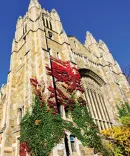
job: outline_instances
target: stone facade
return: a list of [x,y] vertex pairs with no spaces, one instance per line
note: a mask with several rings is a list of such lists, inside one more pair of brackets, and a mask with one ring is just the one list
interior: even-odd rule
[[[30,83],[30,79],[35,77],[40,81],[44,80],[46,83],[46,87],[51,81],[50,77],[46,73],[45,64],[51,65],[50,64],[49,54],[65,61],[70,60],[72,64],[78,68],[82,78],[82,82],[85,90],[85,96],[88,103],[88,107],[96,124],[97,124],[100,130],[110,127],[113,125],[118,124],[116,104],[120,102],[129,102],[129,97],[128,97],[130,89],[126,79],[121,70],[119,64],[115,61],[106,44],[102,41],[97,42],[91,33],[87,32],[86,35],[85,45],[81,44],[74,36],[67,36],[62,26],[59,15],[54,9],[50,12],[43,9],[37,0],[31,0],[29,6],[28,11],[24,17],[19,17],[17,22],[15,36],[12,45],[12,51],[10,63],[10,71],[8,74],[7,84],[1,88],[0,109],[0,156],[19,156],[19,143],[20,129],[19,125],[21,119],[32,102],[32,89]],[[88,155],[94,155],[93,150],[91,149],[83,149],[80,141],[76,139],[76,151],[74,152],[70,150],[71,155],[75,156]],[[64,140],[54,148],[51,154],[53,156],[66,156]],[[71,145],[69,142],[69,146],[71,150]],[[70,140],[69,136],[68,132],[68,140]]]

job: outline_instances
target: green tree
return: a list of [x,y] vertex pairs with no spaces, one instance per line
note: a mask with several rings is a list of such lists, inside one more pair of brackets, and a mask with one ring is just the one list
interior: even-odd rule
[[105,130],[102,131],[102,132],[105,136],[106,138],[110,140],[109,143],[109,147],[114,154],[116,156],[129,156],[130,154],[130,106],[127,102],[126,104],[123,104],[119,106],[117,106],[119,114],[119,116],[120,126],[116,126],[112,128]]

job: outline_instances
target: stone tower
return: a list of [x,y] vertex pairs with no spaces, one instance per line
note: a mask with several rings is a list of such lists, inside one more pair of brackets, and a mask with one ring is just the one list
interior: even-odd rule
[[[40,81],[44,80],[46,82],[45,86],[52,81],[47,75],[45,66],[50,64],[49,56],[51,55],[55,57],[65,61],[69,60],[72,64],[78,68],[82,78],[82,82],[84,86],[85,90],[85,95],[90,111],[95,122],[98,126],[100,130],[110,127],[118,123],[117,118],[116,104],[120,102],[129,102],[128,94],[130,89],[128,84],[117,62],[113,58],[106,44],[102,41],[97,42],[90,32],[86,32],[86,38],[84,46],[73,36],[67,36],[63,28],[57,11],[53,9],[51,12],[45,11],[47,10],[41,8],[41,6],[37,0],[31,0],[29,5],[28,10],[24,17],[19,16],[16,26],[16,30],[12,45],[12,50],[10,64],[10,70],[8,74],[7,84],[1,87],[0,110],[0,150],[1,156],[18,156],[19,152],[19,144],[20,128],[19,126],[21,118],[23,117],[29,107],[32,103],[32,89],[30,83],[30,78],[35,77]],[[61,148],[59,144],[54,150],[52,155],[58,156],[58,150]],[[80,150],[81,149],[77,147],[77,151],[79,156],[81,156]],[[82,144],[77,139],[77,146]],[[63,153],[65,149],[64,142],[62,147]]]

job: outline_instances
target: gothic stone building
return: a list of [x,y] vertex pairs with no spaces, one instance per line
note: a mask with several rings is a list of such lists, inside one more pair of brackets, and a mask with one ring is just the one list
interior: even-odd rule
[[[69,60],[72,64],[78,68],[82,78],[82,83],[85,89],[85,97],[88,102],[88,106],[92,116],[99,129],[100,130],[108,128],[118,123],[117,116],[116,103],[122,102],[129,101],[129,89],[130,89],[125,77],[122,72],[118,63],[114,59],[108,48],[104,42],[102,41],[97,42],[90,32],[86,32],[86,39],[84,44],[82,44],[73,36],[67,36],[64,30],[58,14],[54,8],[51,12],[45,11],[47,10],[41,8],[41,6],[37,0],[31,0],[28,9],[28,11],[24,17],[19,16],[16,26],[16,30],[12,45],[12,51],[10,63],[10,72],[8,73],[7,84],[2,86],[1,90],[0,105],[0,150],[1,156],[19,156],[19,144],[20,128],[19,126],[21,115],[23,116],[28,108],[32,102],[32,88],[30,84],[30,78],[35,77],[40,81],[43,80],[46,82],[46,86],[51,80],[46,73],[45,65],[49,63],[49,55],[51,55],[62,60],[67,61]],[[58,144],[54,149],[52,153],[53,156],[59,156],[58,150],[62,150],[65,156],[65,146],[63,141],[63,144]],[[80,141],[76,140],[76,152],[78,156],[81,156],[81,152],[79,146],[81,144]],[[73,155],[71,150],[70,154]],[[69,134],[67,134],[69,139]]]

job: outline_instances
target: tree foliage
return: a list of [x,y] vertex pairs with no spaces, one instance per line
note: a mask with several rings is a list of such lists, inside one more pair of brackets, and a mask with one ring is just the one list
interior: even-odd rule
[[116,126],[110,129],[102,131],[102,132],[105,136],[106,138],[110,140],[110,142],[109,147],[114,154],[116,156],[129,156],[130,154],[130,108],[129,104],[125,103],[127,104],[122,104],[121,106],[117,106],[119,114],[119,117],[121,125],[120,126]]

